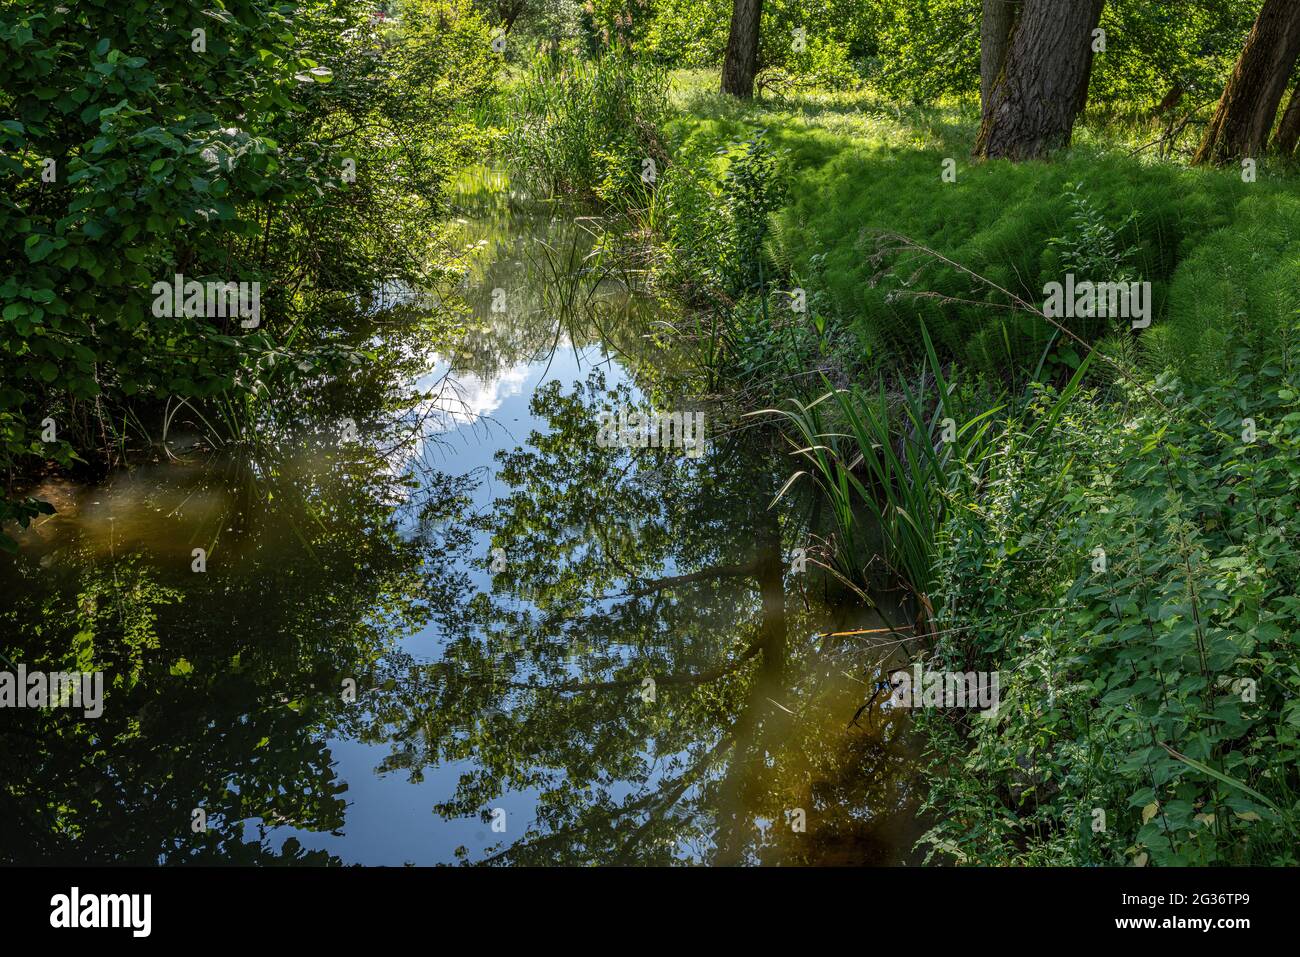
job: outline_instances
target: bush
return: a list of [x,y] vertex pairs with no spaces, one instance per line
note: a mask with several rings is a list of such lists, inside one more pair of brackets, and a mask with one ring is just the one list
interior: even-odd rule
[[[1171,379],[1161,380],[1156,402],[1129,392],[1071,402],[1042,448],[1025,446],[1007,429],[976,494],[950,509],[938,543],[938,635],[931,652],[935,667],[1000,672],[1003,701],[994,714],[917,712],[917,725],[928,741],[932,787],[927,804],[939,822],[924,839],[934,857],[983,864],[1295,864],[1300,787],[1300,599],[1295,598],[1300,569],[1293,533],[1300,499],[1300,353],[1291,343],[1298,326],[1293,321],[1287,343],[1257,373],[1258,356],[1236,342],[1231,379],[1197,393]],[[1041,410],[1052,399],[1046,390],[1035,402]]]
[[661,283],[679,290],[699,304],[720,297],[731,303],[751,294],[763,294],[780,276],[768,247],[771,215],[784,203],[789,178],[783,154],[771,146],[765,131],[756,131],[747,138],[734,140],[707,157],[697,153],[682,153],[664,181],[658,197],[665,222],[664,231],[667,261],[660,266],[657,277]]
[[[18,268],[0,282],[0,463],[11,481],[50,458],[68,467],[84,454],[102,462],[112,454],[114,422],[147,413],[169,398],[218,401],[230,410],[258,395],[275,362],[301,334],[313,292],[366,290],[383,279],[418,281],[435,273],[433,233],[445,211],[444,182],[474,143],[457,112],[492,88],[496,67],[485,22],[440,0],[402,2],[398,24],[378,24],[358,5],[319,0],[285,7],[272,0],[242,0],[214,10],[195,0],[87,0],[44,10],[6,8],[0,30],[0,255]],[[153,284],[178,273],[191,280],[260,283],[262,318],[251,330],[237,317],[155,316]]]

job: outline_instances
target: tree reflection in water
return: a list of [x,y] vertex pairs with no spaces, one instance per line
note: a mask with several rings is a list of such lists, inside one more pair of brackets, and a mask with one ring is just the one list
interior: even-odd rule
[[[791,467],[770,433],[717,401],[706,406],[710,441],[699,459],[672,449],[602,448],[596,440],[599,411],[637,404],[682,411],[691,381],[656,345],[649,323],[659,307],[601,270],[590,249],[598,230],[499,210],[474,222],[483,254],[466,273],[470,334],[453,339],[409,310],[382,310],[352,344],[375,356],[348,377],[301,382],[273,408],[259,437],[213,454],[200,445],[173,464],[144,465],[93,488],[49,484],[60,512],[25,535],[19,555],[0,564],[6,660],[48,670],[105,670],[108,696],[104,717],[90,721],[65,710],[9,712],[0,724],[0,860],[30,862],[342,863],[341,856],[284,833],[340,834],[365,803],[349,804],[333,752],[348,741],[377,748],[380,774],[418,784],[433,775],[448,786],[431,811],[442,819],[489,818],[504,794],[531,794],[535,812],[457,858],[499,864],[624,863],[897,863],[907,859],[917,828],[908,741],[900,717],[868,702],[890,646],[819,634],[880,624],[871,614],[835,598],[819,577],[790,571],[790,553],[807,540],[809,516],[796,498],[771,506]],[[514,438],[483,416],[432,401],[460,376],[492,383],[511,367],[539,368],[555,349],[577,349],[599,339],[610,357],[574,382],[547,381],[531,397],[531,434]],[[491,472],[456,470],[455,433],[499,447]],[[483,291],[521,289],[509,314],[493,313]],[[339,443],[338,421],[351,416],[367,441]],[[190,571],[192,548],[208,550],[207,573]],[[542,234],[547,248],[537,255],[522,240]],[[206,831],[192,829],[195,808],[206,813]],[[344,698],[346,679],[358,682],[356,702]],[[556,288],[577,269],[587,282]],[[457,300],[441,290],[441,312]]]

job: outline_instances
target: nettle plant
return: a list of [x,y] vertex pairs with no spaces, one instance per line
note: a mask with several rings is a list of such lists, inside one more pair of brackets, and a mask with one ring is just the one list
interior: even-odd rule
[[733,143],[719,151],[720,155],[727,155],[729,162],[723,180],[721,213],[727,226],[723,268],[728,287],[735,294],[757,291],[763,292],[771,278],[766,243],[770,230],[770,216],[783,205],[788,186],[788,175],[783,154],[771,146],[764,130],[759,130],[749,139]]
[[683,151],[664,176],[655,196],[656,217],[665,238],[655,269],[656,284],[674,289],[683,300],[709,314],[707,365],[715,370],[724,359],[735,359],[740,368],[751,371],[790,361],[801,349],[794,344],[789,355],[777,356],[772,349],[779,342],[791,343],[789,264],[772,246],[773,212],[784,204],[789,178],[785,155],[771,145],[762,129],[712,151],[710,156],[699,148]]
[[1232,381],[1190,396],[1173,380],[1158,382],[1158,401],[1121,393],[1114,402],[1075,402],[1065,413],[1045,455],[1033,461],[1014,455],[995,460],[980,497],[950,512],[939,545],[939,659],[955,667],[998,667],[1003,676],[1003,703],[996,716],[982,720],[919,715],[935,770],[964,766],[971,774],[936,774],[928,805],[941,819],[923,840],[935,855],[964,862],[1183,865],[1296,863],[1300,784],[1300,632],[1297,627],[1299,563],[1294,547],[1300,488],[1300,368],[1284,356],[1253,373],[1258,358],[1239,351]]

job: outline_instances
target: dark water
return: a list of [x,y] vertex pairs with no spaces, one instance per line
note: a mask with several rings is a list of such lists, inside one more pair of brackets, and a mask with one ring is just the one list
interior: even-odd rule
[[[639,291],[637,274],[608,267],[629,257],[592,252],[602,224],[561,211],[513,208],[504,195],[470,206],[453,242],[467,253],[460,282],[407,308],[385,308],[411,296],[389,289],[356,345],[368,355],[349,376],[303,377],[274,403],[256,433],[223,443],[219,428],[185,408],[130,451],[131,465],[91,488],[52,478],[35,490],[59,509],[22,535],[19,555],[0,558],[0,667],[104,672],[104,715],[90,719],[69,708],[0,710],[0,860],[22,862],[441,863],[904,863],[918,832],[911,755],[900,717],[869,703],[891,646],[868,636],[825,635],[880,626],[871,610],[826,603],[826,582],[792,567],[793,550],[807,542],[808,503],[792,497],[770,507],[792,465],[771,434],[703,392],[691,353],[664,346],[663,324],[680,322],[678,310]],[[705,412],[707,439],[698,458],[678,449],[601,447],[597,411],[628,406]],[[205,549],[206,571],[193,571],[194,548]]]

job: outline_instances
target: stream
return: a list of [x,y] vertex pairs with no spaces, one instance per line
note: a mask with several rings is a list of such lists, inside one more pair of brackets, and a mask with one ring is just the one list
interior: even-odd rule
[[[772,505],[795,461],[771,430],[702,393],[691,353],[664,333],[682,314],[591,253],[601,224],[561,208],[525,204],[502,188],[464,194],[455,240],[465,259],[456,289],[426,296],[388,289],[365,305],[374,321],[354,345],[369,356],[350,376],[305,376],[246,441],[222,444],[191,409],[178,410],[162,438],[94,486],[52,476],[31,490],[57,507],[20,534],[17,556],[0,556],[4,650],[21,650],[27,669],[103,671],[106,693],[99,718],[63,708],[13,710],[0,728],[6,783],[0,791],[0,861],[24,863],[575,864],[914,864],[913,844],[922,831],[907,723],[876,695],[890,643],[833,633],[879,629],[879,615],[843,600],[794,551],[807,541],[809,502],[793,494]],[[600,439],[601,412],[700,413],[704,441],[688,448],[614,446]],[[454,309],[465,335],[430,334],[427,315]]]

